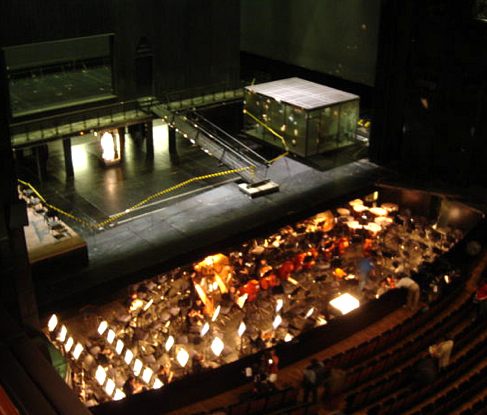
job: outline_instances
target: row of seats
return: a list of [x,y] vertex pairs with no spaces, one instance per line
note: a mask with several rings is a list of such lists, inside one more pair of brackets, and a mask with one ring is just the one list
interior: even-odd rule
[[299,390],[292,388],[287,388],[262,395],[256,396],[225,408],[219,408],[208,413],[215,414],[238,415],[247,415],[270,414],[278,413],[287,414],[286,410],[297,410],[296,415],[299,413],[309,413],[307,412],[298,412],[308,409],[300,406],[295,408],[297,402]]
[[[367,397],[362,402],[354,401],[351,410],[355,411],[365,408],[369,414],[389,414],[402,413],[415,407],[421,408],[421,402],[435,395],[441,396],[441,391],[453,383],[460,377],[473,368],[483,357],[482,351],[485,346],[487,336],[481,336],[485,330],[485,325],[478,325],[475,330],[469,331],[470,326],[460,333],[465,339],[459,338],[459,343],[464,345],[468,350],[465,354],[461,355],[457,346],[455,353],[460,355],[457,359],[453,361],[447,369],[435,383],[423,388],[414,388],[410,380],[414,367],[414,363],[390,376],[390,383],[377,384],[375,387],[370,389]],[[420,410],[420,413],[431,413]]]
[[379,336],[375,337],[367,342],[359,345],[352,349],[331,357],[323,362],[326,367],[340,367],[347,369],[360,365],[366,366],[381,353],[389,351],[397,345],[398,341],[404,339],[412,333],[418,333],[418,330],[427,323],[432,321],[435,317],[439,315],[450,306],[457,296],[463,289],[463,284],[459,283],[456,287],[452,287],[451,293],[431,305],[428,311],[410,317],[402,323],[390,329]]

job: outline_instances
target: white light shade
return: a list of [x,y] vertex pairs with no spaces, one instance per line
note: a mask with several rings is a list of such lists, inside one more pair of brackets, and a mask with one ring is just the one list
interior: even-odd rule
[[369,209],[370,212],[376,216],[387,216],[388,212],[385,208],[377,207],[373,207]]
[[69,352],[74,344],[74,341],[72,337],[69,337],[66,342],[65,345],[65,351],[68,352]]
[[163,385],[164,387],[164,383],[157,378],[155,378],[152,389],[160,389]]
[[123,341],[119,340],[117,340],[115,350],[118,355],[120,355],[122,353],[124,346],[124,345]]
[[72,354],[73,354],[74,359],[77,360],[83,351],[84,350],[83,346],[79,343],[77,343],[74,349]]
[[116,386],[113,380],[109,378],[106,382],[105,388],[104,388],[106,393],[110,396],[112,395],[115,389],[115,385]]
[[221,307],[222,306],[218,305],[213,314],[212,319],[213,323],[217,319],[221,309]]
[[382,229],[381,225],[378,224],[374,222],[371,222],[366,225],[363,227],[367,230],[373,233],[377,233],[381,231]]
[[106,379],[106,373],[102,366],[98,366],[95,375],[95,377],[99,385],[102,386],[104,383]]
[[238,335],[241,337],[244,333],[246,330],[246,324],[242,321],[239,326],[238,329]]
[[108,343],[112,344],[114,340],[116,335],[115,336],[115,332],[111,329],[110,329],[107,334],[107,339]]
[[170,335],[167,340],[165,344],[165,347],[166,351],[169,351],[173,346],[175,342],[174,337]]
[[187,351],[183,348],[181,348],[178,352],[176,358],[181,367],[185,367],[189,359],[189,355]]
[[54,313],[50,318],[48,322],[48,328],[49,332],[53,332],[57,326],[58,322],[58,319],[56,315]]
[[282,319],[280,315],[276,315],[276,316],[272,324],[274,329],[277,329],[282,322]]
[[126,396],[121,390],[117,389],[115,392],[114,397],[113,395],[113,400],[117,401],[122,399]]
[[66,326],[62,325],[59,333],[57,338],[58,338],[59,341],[64,342],[66,338],[67,334],[67,330]]
[[152,377],[153,373],[152,369],[148,367],[146,367],[143,372],[142,375],[142,379],[145,383],[149,384],[150,381]]
[[357,308],[360,306],[359,300],[347,293],[345,293],[334,299],[330,301],[330,305],[337,309],[344,315]]
[[144,311],[147,311],[153,303],[155,301],[151,298],[146,304],[143,308]]
[[314,306],[313,308],[312,306],[308,311],[305,316],[305,318],[309,318],[313,313],[315,310]]
[[278,312],[282,309],[284,303],[283,299],[279,298],[276,302],[276,306],[275,311]]
[[209,330],[210,327],[208,322],[204,322],[206,323],[203,325],[200,333],[201,337],[204,337]]
[[289,333],[287,333],[284,338],[284,341],[287,342],[291,341],[293,338],[293,336]]
[[103,334],[106,330],[108,327],[108,323],[106,321],[102,321],[99,325],[97,330],[99,334],[99,335],[103,335]]
[[218,337],[215,337],[213,341],[212,340],[211,348],[212,352],[217,356],[221,356],[220,355],[224,348],[224,344],[222,340]]
[[125,353],[124,360],[127,365],[129,365],[132,361],[134,356],[133,352],[129,349],[127,349]]
[[242,309],[245,304],[245,303],[248,298],[248,294],[246,293],[241,296],[237,298],[237,305]]
[[142,369],[143,365],[141,360],[139,359],[135,359],[133,368],[133,372],[136,376],[140,376],[139,375]]

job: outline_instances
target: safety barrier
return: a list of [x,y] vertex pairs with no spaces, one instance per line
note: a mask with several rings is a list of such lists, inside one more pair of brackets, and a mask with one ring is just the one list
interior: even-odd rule
[[74,221],[91,230],[100,230],[113,223],[137,209],[145,205],[149,202],[162,196],[196,182],[208,179],[240,173],[244,171],[248,171],[252,172],[254,166],[249,166],[240,168],[223,171],[195,177],[189,179],[151,195],[130,207],[98,223],[91,223],[49,203],[38,191],[34,186],[24,180],[18,179],[19,183],[30,188],[43,204],[48,208]]

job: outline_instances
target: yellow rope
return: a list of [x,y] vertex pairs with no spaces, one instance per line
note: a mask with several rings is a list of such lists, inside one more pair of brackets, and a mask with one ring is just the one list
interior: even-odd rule
[[47,207],[75,221],[88,228],[94,229],[98,229],[106,226],[129,214],[135,209],[139,208],[151,201],[171,192],[179,189],[188,185],[202,180],[229,175],[246,171],[254,172],[254,165],[240,168],[194,177],[158,192],[151,195],[120,213],[118,213],[100,222],[94,224],[89,222],[48,203],[42,195],[29,183],[19,179],[18,182],[30,188],[43,203]]
[[244,108],[243,113],[251,118],[268,131],[273,135],[281,140],[285,152],[278,156],[273,159],[269,160],[268,161],[269,164],[273,164],[276,161],[288,155],[289,153],[289,149],[286,141],[285,138],[258,118],[247,110],[245,109]]

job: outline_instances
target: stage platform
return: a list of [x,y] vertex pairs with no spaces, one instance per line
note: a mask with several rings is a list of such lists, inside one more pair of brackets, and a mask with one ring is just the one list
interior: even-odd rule
[[47,268],[55,268],[59,270],[67,270],[73,267],[82,267],[87,265],[88,261],[88,252],[86,242],[71,228],[61,221],[57,221],[49,226],[43,216],[35,213],[32,208],[27,208],[29,225],[24,228],[29,260],[34,273],[38,273]]

